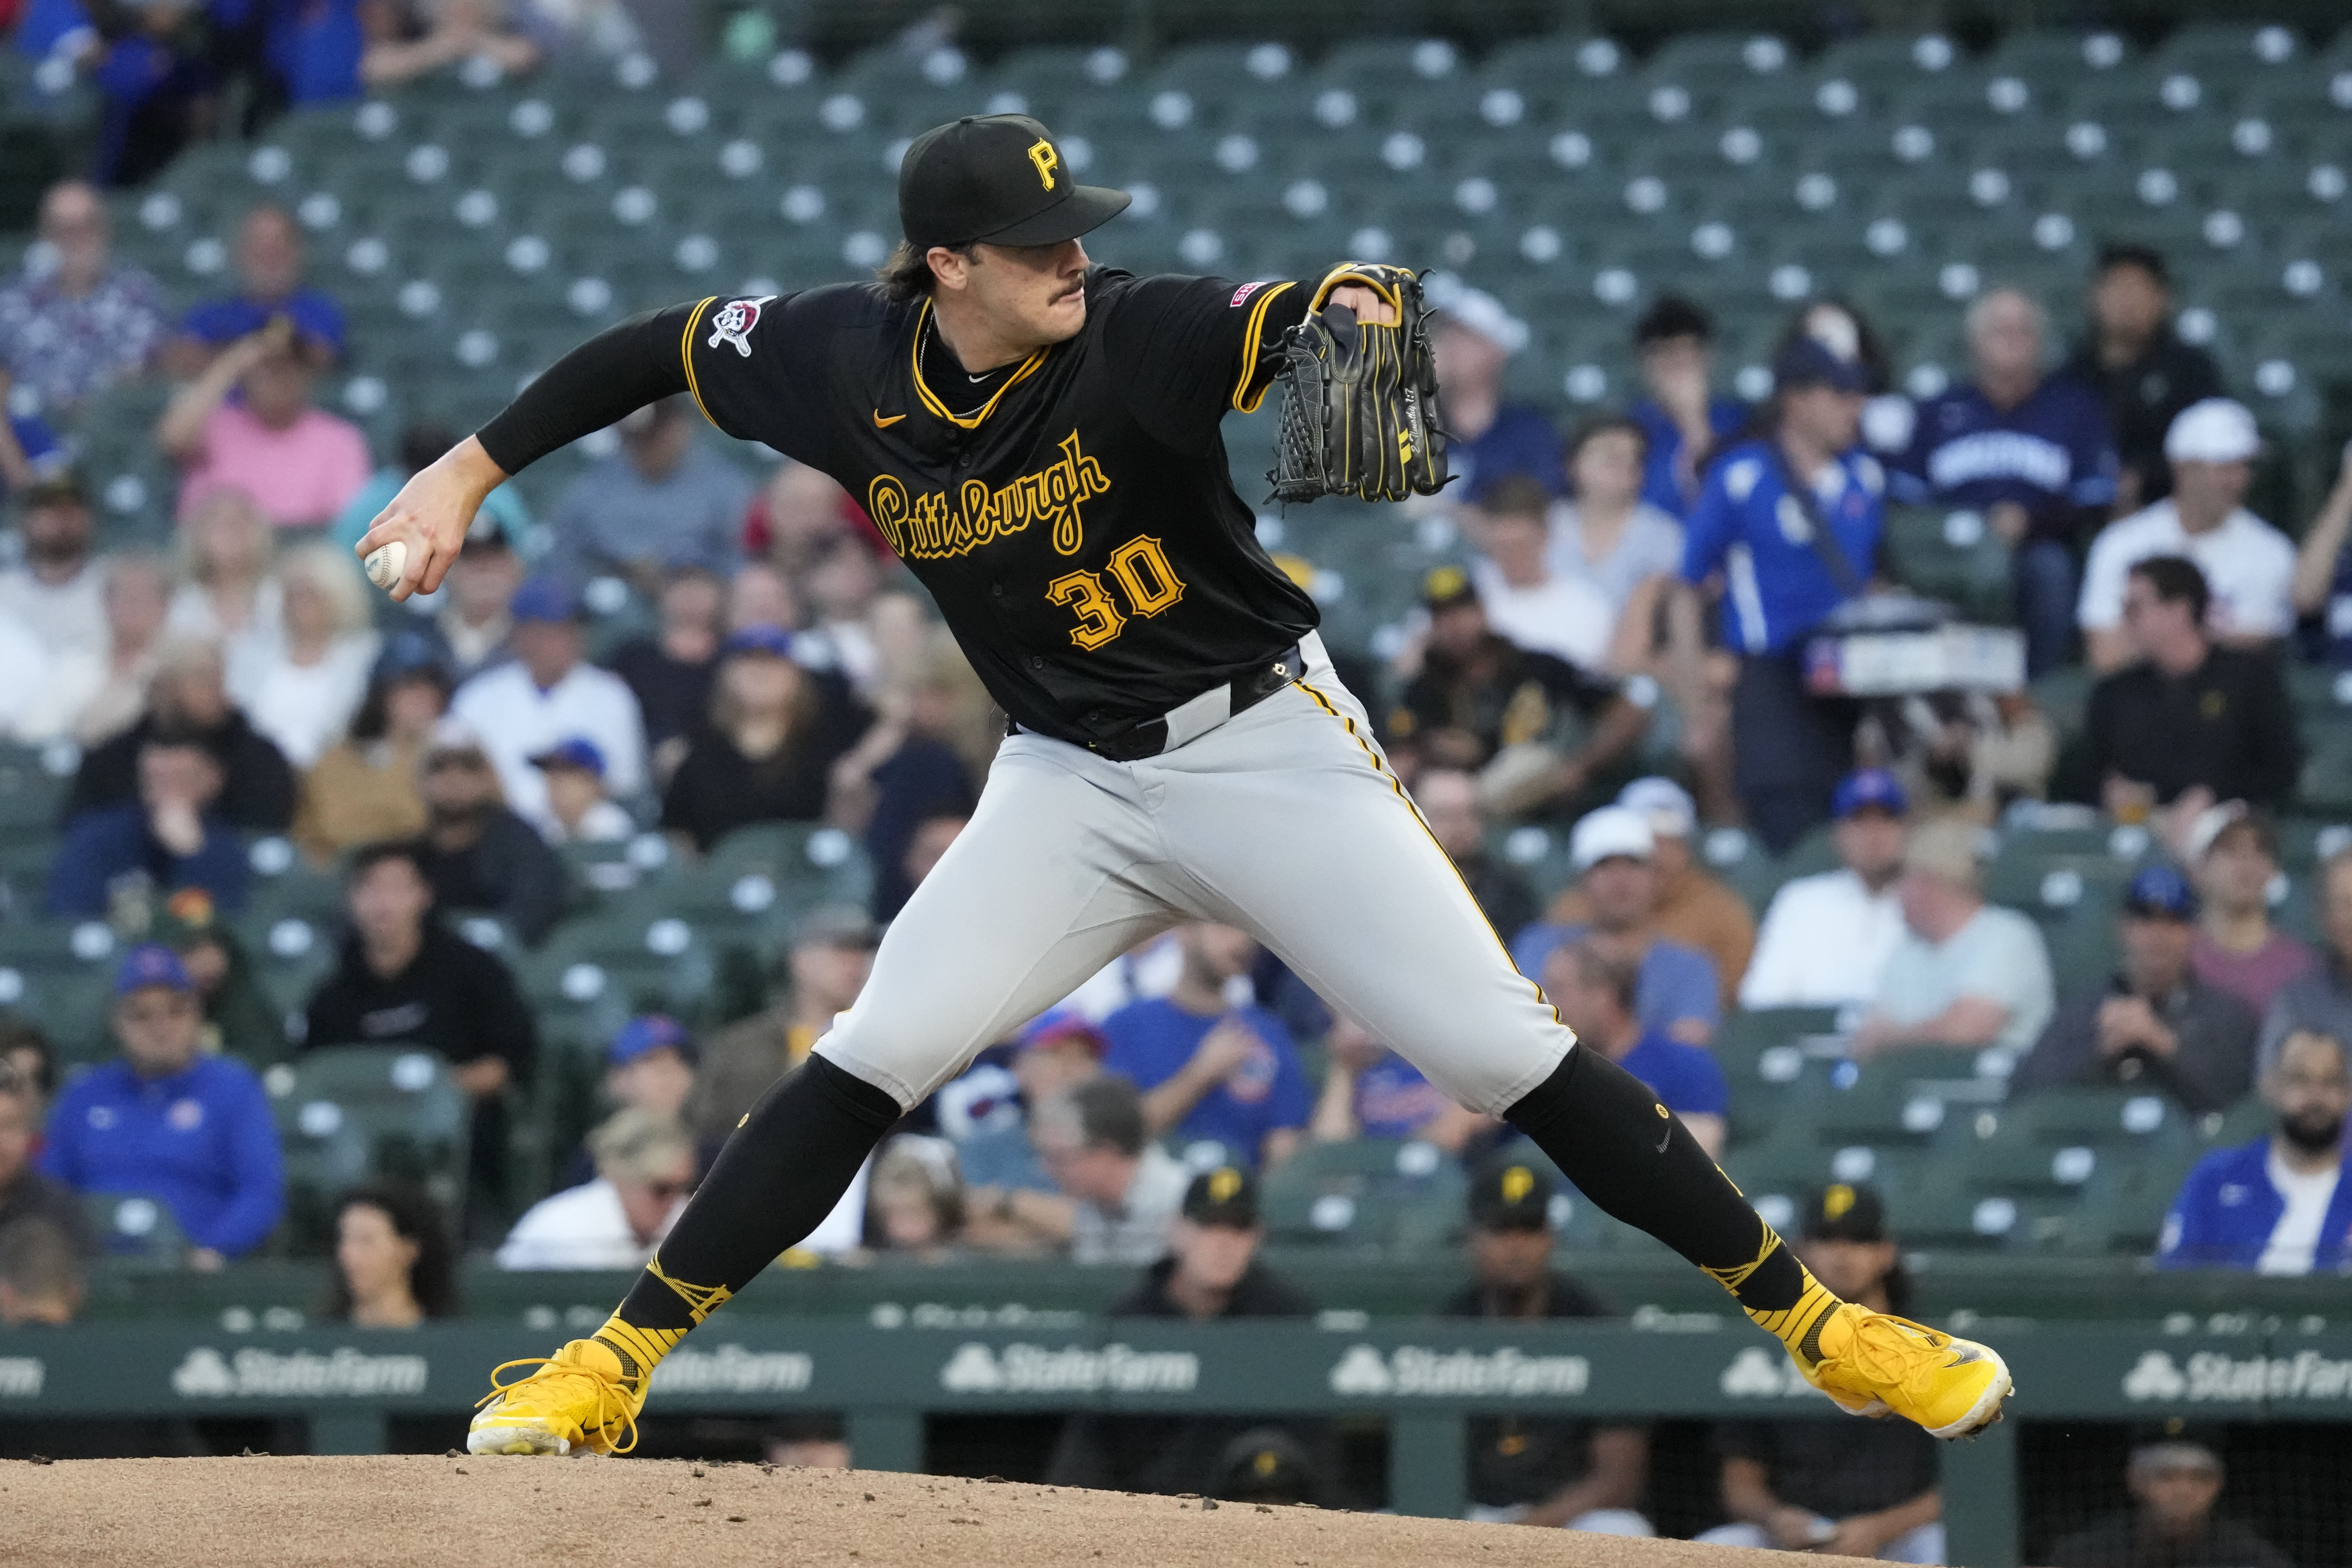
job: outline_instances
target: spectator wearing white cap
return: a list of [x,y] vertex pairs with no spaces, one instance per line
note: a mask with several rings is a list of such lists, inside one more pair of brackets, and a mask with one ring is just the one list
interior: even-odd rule
[[1432,339],[1452,471],[1461,480],[1457,499],[1473,505],[1482,504],[1494,484],[1512,474],[1528,475],[1549,488],[1557,486],[1560,470],[1559,437],[1549,419],[1538,409],[1505,400],[1501,382],[1507,361],[1528,344],[1530,331],[1487,292],[1457,285],[1433,289],[1433,317]]
[[1635,1011],[1644,1031],[1693,1046],[1709,1045],[1720,1019],[1719,990],[1714,963],[1701,951],[1661,936],[1655,923],[1659,890],[1655,835],[1644,812],[1612,804],[1586,815],[1572,830],[1570,856],[1590,915],[1581,922],[1542,921],[1526,928],[1511,944],[1511,956],[1523,975],[1540,976],[1553,951],[1570,942],[1588,942],[1605,958],[1638,966]]
[[2185,555],[2202,570],[2210,591],[2209,624],[2215,639],[2225,646],[2259,649],[2289,634],[2295,621],[2296,550],[2283,533],[2242,505],[2261,444],[2253,416],[2241,404],[2218,396],[2192,404],[2176,417],[2167,434],[2164,451],[2174,480],[2172,495],[2107,526],[2092,544],[2077,612],[2094,669],[2104,673],[2120,668],[2137,655],[2124,619],[2126,579],[2134,563],[2158,555]]
[[[1652,829],[1657,895],[1653,923],[1658,935],[1707,955],[1716,967],[1722,1006],[1732,1007],[1757,942],[1756,919],[1738,893],[1700,867],[1691,849],[1697,828],[1696,807],[1690,795],[1673,779],[1654,775],[1632,781],[1621,792],[1615,804],[1643,815]],[[1553,900],[1546,918],[1562,924],[1588,923],[1592,908],[1580,885],[1570,885]]]
[[2035,1042],[2055,1010],[2054,986],[2043,938],[2027,915],[1986,902],[1980,887],[1978,826],[1948,818],[1915,829],[1906,847],[1898,895],[1906,930],[1883,968],[1873,1005],[1851,1041],[1852,1053],[1861,1059],[1895,1047],[1945,1047],[1974,1050],[1995,1046],[2021,1055]]
[[1739,989],[1740,1005],[1751,1009],[1805,1006],[1840,1006],[1868,1002],[1876,993],[1880,973],[1904,934],[1904,916],[1896,890],[1908,823],[1909,801],[1899,781],[1886,770],[1864,768],[1842,780],[1833,797],[1832,841],[1842,868],[1792,880],[1780,886],[1767,910],[1752,958]]

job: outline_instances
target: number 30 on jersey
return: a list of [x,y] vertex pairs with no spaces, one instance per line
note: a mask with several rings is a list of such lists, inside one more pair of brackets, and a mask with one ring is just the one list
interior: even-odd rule
[[[1112,551],[1106,565],[1121,594],[1114,596],[1102,574],[1086,569],[1067,574],[1049,583],[1045,595],[1052,605],[1071,606],[1078,621],[1070,635],[1079,648],[1092,651],[1117,638],[1124,628],[1129,614],[1149,618],[1176,604],[1182,596],[1183,585],[1174,573],[1159,540],[1140,535]],[[1122,595],[1130,608],[1123,614],[1117,602]]]

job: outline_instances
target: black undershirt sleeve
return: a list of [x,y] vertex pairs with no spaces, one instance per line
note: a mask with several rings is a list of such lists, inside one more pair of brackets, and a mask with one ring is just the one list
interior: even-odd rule
[[679,346],[688,314],[699,306],[681,304],[633,317],[583,342],[535,379],[476,434],[488,457],[509,476],[580,437],[610,426],[641,406],[689,390]]

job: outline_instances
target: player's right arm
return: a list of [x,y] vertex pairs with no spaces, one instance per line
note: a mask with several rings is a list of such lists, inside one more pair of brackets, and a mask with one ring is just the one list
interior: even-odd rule
[[542,457],[661,399],[691,391],[706,416],[731,435],[782,446],[778,428],[806,423],[789,395],[810,344],[821,337],[813,320],[798,319],[785,331],[783,317],[828,308],[814,301],[840,290],[821,290],[815,295],[723,302],[715,297],[640,314],[587,340],[539,376],[480,430],[412,478],[374,521],[356,549],[362,557],[395,539],[407,546],[407,558],[395,599],[436,589],[485,499],[499,484]]
[[436,590],[483,501],[497,486],[534,460],[582,437],[611,425],[640,406],[688,389],[677,319],[687,307],[635,316],[586,341],[538,377],[488,424],[411,478],[374,521],[356,549],[362,557],[396,540],[407,546],[403,579],[392,591],[395,600]]

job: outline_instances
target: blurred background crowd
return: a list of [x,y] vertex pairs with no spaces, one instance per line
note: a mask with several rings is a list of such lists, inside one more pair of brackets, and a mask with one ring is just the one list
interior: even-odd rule
[[[1456,481],[1426,502],[1263,515],[1258,541],[1325,608],[1331,647],[1435,834],[1515,958],[1585,1042],[1643,1077],[1845,1293],[1904,1306],[1904,1248],[2150,1258],[2157,1267],[2308,1275],[2352,1267],[2352,1188],[2339,1180],[2352,1084],[2352,349],[2335,278],[2352,120],[2352,36],[2230,20],[2143,31],[1869,30],[1814,17],[1797,37],[1695,31],[1624,46],[1603,35],[1010,47],[941,11],[852,54],[795,10],[696,21],[622,0],[11,0],[6,121],[49,157],[8,163],[22,235],[0,304],[0,1319],[71,1319],[91,1268],[331,1257],[330,1317],[388,1328],[455,1313],[461,1253],[520,1271],[642,1264],[737,1118],[857,997],[876,941],[974,809],[1003,719],[874,525],[830,478],[714,434],[682,399],[647,407],[492,496],[439,593],[397,606],[365,584],[351,550],[380,506],[553,354],[626,307],[858,276],[905,132],[974,106],[1039,112],[1135,209],[1088,243],[1107,265],[1288,277],[1350,254],[1435,266],[1436,349]],[[1606,1315],[1551,1250],[1634,1247],[1499,1123],[1464,1111],[1240,930],[1190,924],[1132,951],[912,1112],[805,1250],[844,1263],[1056,1258],[1145,1270],[1119,1310],[1166,1317],[1300,1316],[1315,1303],[1254,1254],[1260,1239],[1425,1256],[1468,1238],[1467,1316]],[[1931,1460],[1768,1426],[1721,1435],[1721,1538],[1939,1562]],[[1643,1430],[1507,1421],[1473,1437],[1475,1497],[1495,1517],[1646,1531]],[[2052,1545],[2061,1563],[2285,1561],[2214,1511],[2219,1444],[2175,1431],[2130,1451],[2131,1513]],[[1203,1476],[1328,1476],[1317,1432],[1073,1422],[1051,1464],[1072,1482],[1198,1489]],[[1990,657],[1871,686],[1854,673],[1873,645],[1987,634]],[[1236,419],[1227,446],[1251,500],[1266,427]],[[792,1431],[778,1449],[834,1455],[838,1434]]]

